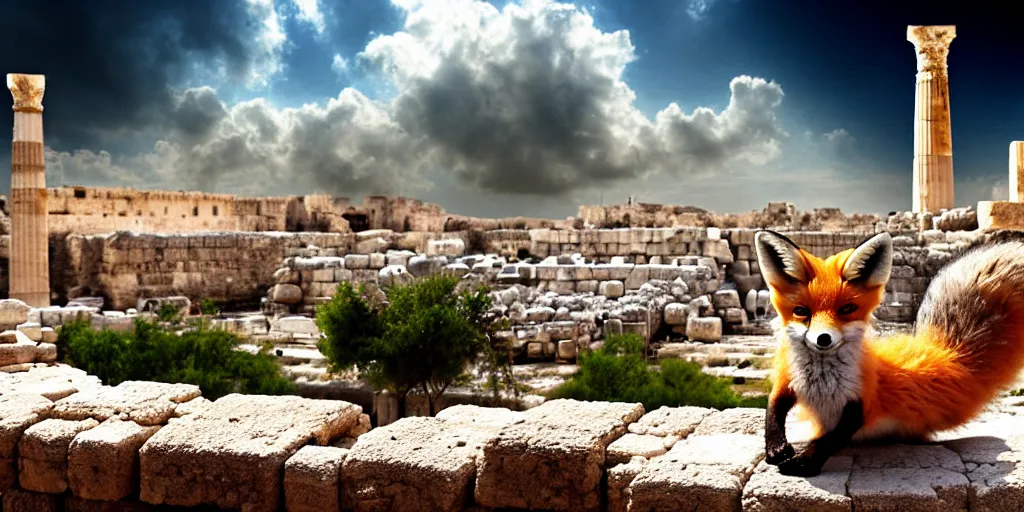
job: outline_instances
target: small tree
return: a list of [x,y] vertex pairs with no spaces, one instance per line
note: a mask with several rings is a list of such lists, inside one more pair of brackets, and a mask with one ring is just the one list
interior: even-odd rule
[[438,399],[450,386],[466,379],[468,366],[492,354],[490,339],[491,326],[487,314],[491,303],[485,287],[472,291],[458,291],[459,278],[435,275],[404,285],[391,286],[387,291],[387,304],[369,297],[365,285],[357,289],[349,282],[340,284],[332,300],[318,308],[316,322],[323,335],[318,347],[331,364],[332,371],[356,367],[374,387],[394,393],[397,399],[399,417],[405,417],[407,394],[417,388],[426,394],[431,415],[437,412]]

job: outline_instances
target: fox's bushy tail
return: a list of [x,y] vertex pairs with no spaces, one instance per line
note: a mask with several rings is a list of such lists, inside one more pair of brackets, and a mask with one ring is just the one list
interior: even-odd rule
[[965,384],[973,390],[977,403],[987,402],[1015,381],[1024,365],[1024,241],[1003,241],[987,244],[968,250],[940,271],[930,284],[919,310],[915,328],[916,335],[927,337],[951,350],[971,382]]

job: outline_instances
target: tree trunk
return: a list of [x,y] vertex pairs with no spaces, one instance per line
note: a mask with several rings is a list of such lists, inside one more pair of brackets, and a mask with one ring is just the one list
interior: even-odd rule
[[405,390],[399,393],[396,393],[397,405],[397,419],[403,419],[406,415],[406,401],[409,390]]

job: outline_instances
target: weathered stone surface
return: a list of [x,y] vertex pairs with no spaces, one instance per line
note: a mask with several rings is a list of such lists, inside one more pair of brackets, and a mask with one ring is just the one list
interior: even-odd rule
[[22,301],[15,299],[2,299],[0,302],[0,328],[10,329],[17,325],[28,322],[29,314],[31,307]]
[[665,323],[675,326],[678,325],[687,325],[688,309],[685,304],[679,303],[668,303],[664,309],[664,315]]
[[349,403],[331,400],[314,400],[291,396],[265,396],[232,394],[219,399],[208,407],[178,419],[161,429],[140,449],[141,483],[140,499],[149,503],[188,506],[211,504],[224,508],[241,508],[254,512],[275,510],[281,497],[284,462],[302,446],[313,440],[322,446],[343,437],[358,423],[362,408]]
[[63,500],[61,496],[47,493],[41,493],[18,489],[10,489],[5,491],[2,496],[2,510],[5,512],[63,512]]
[[[268,295],[272,301],[285,304],[297,304],[302,302],[303,296],[301,288],[294,284],[276,284],[271,289]],[[331,271],[333,275],[333,270],[327,269]]]
[[15,330],[11,330],[0,333],[0,337],[5,336],[10,339],[0,343],[0,366],[6,366],[10,365],[34,362],[38,352],[37,343],[29,339],[24,333]]
[[846,494],[853,458],[846,456],[833,456],[824,466],[820,475],[809,478],[786,476],[779,473],[778,468],[762,461],[743,489],[742,507],[744,511],[757,512],[783,512],[796,510],[812,512],[848,512],[852,510],[852,501]]
[[524,419],[524,413],[520,411],[513,411],[506,408],[486,407],[460,404],[445,408],[436,414],[436,418],[452,423],[468,426],[476,430],[496,430]]
[[68,453],[71,442],[78,433],[91,429],[99,424],[96,420],[71,421],[56,419],[47,419],[26,429],[18,445],[19,484],[21,488],[32,491],[59,494],[68,489],[67,473],[68,467]]
[[698,425],[707,417],[718,412],[713,409],[688,406],[671,408],[663,406],[646,414],[636,422],[629,425],[628,429],[630,433],[654,435],[664,437],[673,436],[679,438],[684,438],[691,434]]
[[692,510],[695,503],[701,504],[701,510],[739,510],[741,506],[741,493],[745,482],[763,456],[763,441],[760,437],[740,434],[723,434],[704,436],[694,434],[676,444],[668,453],[649,462],[630,485],[630,510]]
[[899,511],[910,510],[929,510],[950,511],[967,509],[970,485],[963,462],[956,453],[940,445],[889,445],[874,447],[860,448],[853,451],[854,462],[848,488],[855,510]]
[[139,474],[139,449],[160,428],[156,426],[145,427],[131,421],[111,420],[76,436],[71,443],[68,452],[68,480],[71,490],[75,495],[85,499],[115,501],[124,499],[134,494],[138,488]]
[[722,323],[720,318],[716,317],[704,317],[688,316],[686,323],[686,335],[691,341],[710,342],[716,342],[721,340],[722,334]]
[[693,432],[694,435],[731,434],[763,435],[765,426],[765,410],[756,408],[729,408],[709,415],[703,419]]
[[604,281],[599,284],[598,292],[599,294],[611,299],[615,299],[623,296],[625,289],[623,282],[616,280],[610,280],[608,281]]
[[303,447],[286,461],[284,481],[285,507],[288,512],[330,512],[342,510],[340,479],[342,465],[346,458],[349,449],[326,446],[309,446]]
[[668,439],[662,436],[627,433],[608,446],[606,453],[606,466],[628,463],[635,456],[640,456],[647,459],[666,453],[678,438]]
[[478,505],[495,508],[506,507],[563,510],[597,510],[601,504],[600,488],[607,445],[625,433],[628,425],[641,417],[644,408],[639,404],[584,402],[569,400],[552,400],[524,412],[524,421],[504,427],[496,437],[486,443],[477,474],[475,496]]
[[153,505],[143,502],[128,500],[113,501],[95,500],[86,499],[75,496],[66,496],[65,503],[65,512],[152,512],[154,509]]
[[97,377],[89,375],[84,371],[62,364],[50,366],[41,366],[31,365],[24,371],[5,378],[0,376],[0,394],[17,393],[23,393],[41,395],[53,401],[59,400],[83,389],[98,387],[102,384]]
[[608,512],[625,512],[628,510],[629,500],[631,493],[629,489],[630,484],[640,472],[647,463],[645,458],[638,456],[633,458],[627,463],[617,465],[608,469],[607,474],[608,483],[607,500],[607,508]]
[[427,417],[408,417],[363,435],[347,456],[342,471],[342,481],[345,491],[352,499],[355,510],[432,511],[450,511],[463,510],[471,490],[476,468],[476,458],[482,445],[496,434],[470,430],[463,424]]
[[982,435],[951,440],[944,443],[947,447],[958,453],[967,470],[967,477],[971,483],[970,504],[971,510],[1024,510],[1024,436],[1020,435],[1011,428],[1000,429],[1000,437]]
[[15,484],[17,480],[17,471],[16,450],[19,442],[25,430],[44,419],[49,412],[53,405],[51,401],[40,395],[21,393],[6,393],[0,395],[0,492],[4,492]]
[[55,404],[53,412],[55,418],[74,420],[92,418],[102,421],[115,416],[125,420],[131,420],[142,425],[161,425],[171,418],[177,405],[193,399],[201,394],[198,386],[187,384],[174,384],[139,381],[127,381],[113,387],[105,386],[86,389],[60,400]]

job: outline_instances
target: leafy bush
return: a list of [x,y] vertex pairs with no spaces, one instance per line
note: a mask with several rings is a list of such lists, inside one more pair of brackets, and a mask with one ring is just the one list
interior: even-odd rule
[[254,354],[237,350],[240,339],[235,334],[225,331],[202,328],[179,335],[164,330],[154,323],[137,318],[134,331],[122,332],[109,330],[95,331],[87,322],[77,322],[65,325],[60,329],[58,344],[62,361],[98,377],[107,385],[116,385],[127,380],[140,380],[173,383],[185,383],[198,385],[206,398],[213,400],[230,393],[262,394],[285,394],[294,392],[295,386],[281,374],[280,367],[270,355],[261,352]]
[[567,381],[550,392],[550,398],[571,398],[590,401],[639,402],[649,411],[665,406],[698,406],[722,409],[736,407],[766,407],[765,397],[751,398],[741,397],[732,390],[729,379],[704,374],[699,364],[682,360],[661,360],[660,371],[652,371],[643,356],[643,338],[634,334],[609,336],[602,348],[592,352],[581,354],[579,371]]
[[488,382],[495,390],[504,383],[513,382],[508,349],[490,341],[494,326],[488,313],[491,303],[485,286],[473,291],[458,291],[459,278],[450,276],[436,275],[414,281],[410,284],[392,286],[387,289],[385,301],[362,284],[358,290],[349,282],[341,283],[331,301],[318,308],[316,322],[323,335],[318,347],[331,364],[332,372],[354,367],[375,387],[394,393],[398,400],[398,417],[404,416],[406,395],[414,389],[421,389],[427,397],[431,414],[435,413],[436,401],[450,386],[468,380],[467,369],[473,363],[482,362],[482,369],[489,374]]

